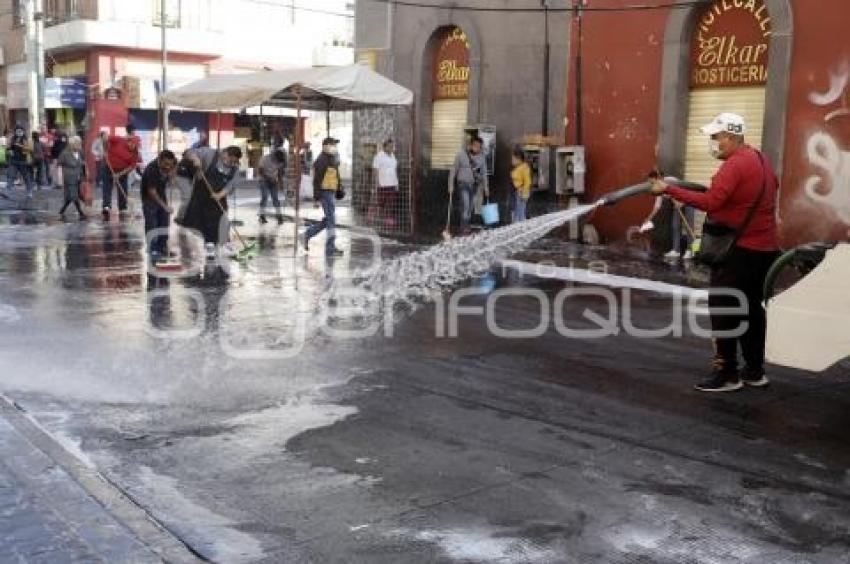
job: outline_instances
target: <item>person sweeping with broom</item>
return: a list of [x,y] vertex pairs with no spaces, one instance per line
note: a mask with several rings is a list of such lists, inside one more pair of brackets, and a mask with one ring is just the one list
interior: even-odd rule
[[102,213],[104,221],[109,221],[111,209],[113,188],[117,188],[118,193],[117,197],[120,217],[124,217],[127,211],[128,203],[128,174],[138,167],[142,161],[139,149],[141,142],[140,138],[135,135],[135,127],[129,124],[125,128],[126,136],[111,135],[107,137],[105,154],[106,176],[103,187],[103,194]]
[[214,148],[202,147],[186,151],[183,161],[180,166],[181,174],[191,176],[192,180],[192,192],[184,213],[180,219],[180,223],[183,227],[195,229],[203,235],[208,256],[215,254],[215,248],[227,241],[230,224],[227,214],[227,196],[233,192],[242,153],[240,147],[230,146],[220,151]]

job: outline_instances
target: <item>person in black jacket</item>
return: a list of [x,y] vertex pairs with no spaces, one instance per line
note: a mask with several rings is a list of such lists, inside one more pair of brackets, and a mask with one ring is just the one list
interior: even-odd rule
[[338,140],[328,136],[322,143],[322,152],[315,161],[313,167],[314,176],[313,178],[314,198],[319,206],[323,207],[324,216],[321,222],[311,225],[302,235],[302,243],[305,249],[309,251],[309,240],[315,236],[323,230],[327,229],[326,250],[326,256],[340,256],[344,253],[335,246],[336,231],[335,226],[335,200],[343,198],[345,194],[342,187],[339,169],[339,159],[337,149]]

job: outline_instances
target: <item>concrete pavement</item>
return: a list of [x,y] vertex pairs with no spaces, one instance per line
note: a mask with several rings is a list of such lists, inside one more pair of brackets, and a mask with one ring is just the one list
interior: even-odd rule
[[[260,256],[247,266],[235,265],[228,281],[212,276],[171,282],[155,292],[147,290],[138,223],[20,223],[13,215],[0,228],[0,386],[78,461],[85,461],[177,541],[203,557],[218,562],[724,562],[759,563],[848,562],[850,459],[846,435],[850,405],[850,371],[844,363],[817,377],[771,366],[772,388],[713,397],[695,393],[690,386],[706,370],[711,344],[691,333],[643,340],[622,332],[602,339],[566,339],[550,326],[540,338],[510,340],[494,336],[480,315],[461,316],[457,338],[440,337],[434,327],[443,312],[433,304],[400,316],[391,333],[350,340],[315,334],[295,356],[262,359],[240,353],[259,344],[283,353],[293,318],[330,285],[351,275],[368,251],[342,233],[340,244],[353,252],[331,265],[317,252],[293,261],[289,254],[291,230],[246,225],[246,233],[261,242]],[[691,286],[702,284],[699,271],[648,262],[638,253],[578,247],[547,239],[517,258],[581,267],[604,261],[611,273]],[[485,293],[468,298],[467,306],[486,305],[495,288],[535,289],[550,297],[574,284],[563,279],[504,271],[469,283]],[[641,289],[628,295],[634,322],[645,328],[663,327],[672,313],[669,296]],[[522,295],[500,298],[492,307],[500,325],[511,330],[535,326],[541,305]],[[584,312],[604,313],[605,301],[586,296],[564,304],[565,319],[574,327],[592,327]],[[387,258],[416,249],[388,242],[382,253]],[[619,288],[613,298],[624,305],[628,293]]]

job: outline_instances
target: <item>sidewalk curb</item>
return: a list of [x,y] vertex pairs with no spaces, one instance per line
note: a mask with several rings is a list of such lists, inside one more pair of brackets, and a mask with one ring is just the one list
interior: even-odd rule
[[122,525],[146,547],[165,562],[177,564],[207,562],[209,561],[194,550],[160,523],[148,512],[107,478],[95,469],[88,466],[70,452],[20,406],[5,394],[0,393],[0,416],[29,442],[44,454],[63,470],[94,500],[111,516]]

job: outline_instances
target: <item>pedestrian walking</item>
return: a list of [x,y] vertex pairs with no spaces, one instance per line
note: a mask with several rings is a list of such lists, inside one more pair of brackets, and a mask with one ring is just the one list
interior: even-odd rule
[[31,199],[33,191],[33,182],[31,165],[32,163],[32,146],[24,128],[18,124],[15,128],[12,136],[9,142],[7,154],[7,190],[12,193],[19,176],[24,183],[27,199]]
[[473,136],[470,140],[468,146],[456,154],[449,176],[448,189],[451,195],[457,187],[460,196],[461,208],[460,228],[461,234],[466,235],[470,233],[470,224],[472,216],[474,198],[482,189],[485,197],[489,198],[488,174],[485,156],[482,151],[483,141],[479,136]]
[[201,233],[205,242],[208,255],[214,254],[216,245],[224,244],[228,240],[229,221],[226,213],[228,208],[227,198],[234,190],[242,152],[239,147],[231,146],[220,151],[210,147],[203,147],[186,151],[184,161],[180,163],[181,174],[192,179],[192,188],[191,195],[180,220],[184,227],[195,229]]
[[58,163],[62,170],[64,197],[64,203],[59,213],[63,219],[67,207],[73,203],[77,210],[81,221],[87,219],[81,205],[81,185],[86,179],[85,157],[82,148],[82,141],[80,137],[74,136],[69,141],[65,149],[59,156]]
[[335,208],[335,200],[344,198],[345,193],[342,187],[339,169],[339,158],[337,148],[339,140],[329,137],[322,142],[322,152],[316,159],[313,166],[313,190],[316,206],[322,205],[324,216],[321,221],[310,226],[302,235],[301,239],[305,250],[309,250],[309,241],[323,230],[327,230],[326,247],[326,257],[343,256],[343,251],[335,247],[336,231]]
[[103,190],[102,214],[104,221],[109,221],[111,208],[113,186],[118,189],[117,197],[120,217],[126,214],[128,203],[127,199],[128,191],[128,175],[138,167],[141,162],[141,157],[139,152],[140,138],[135,135],[135,127],[127,124],[125,136],[112,135],[108,136],[106,141],[105,162],[107,167]]
[[[695,386],[697,390],[708,392],[725,392],[739,389],[744,385],[762,387],[770,383],[764,372],[764,357],[766,330],[766,315],[763,306],[763,285],[767,272],[778,255],[777,221],[775,216],[778,183],[775,171],[762,153],[745,143],[746,126],[743,118],[738,114],[722,113],[700,130],[710,137],[710,151],[713,156],[723,161],[707,193],[699,193],[676,187],[675,181],[655,180],[653,187],[654,194],[666,194],[679,201],[708,212],[699,258],[711,265],[709,303],[712,329],[714,333],[715,355],[711,377]],[[740,343],[745,363],[744,368],[739,373],[737,348]],[[745,304],[729,294],[728,289],[738,290],[745,298]],[[726,314],[742,305],[746,306],[744,314]]]
[[[167,193],[167,187],[174,177],[177,166],[177,158],[171,150],[162,150],[156,159],[146,166],[141,177],[140,187],[145,229],[146,240],[152,263],[156,263],[167,256],[168,239],[167,232],[170,222],[170,216],[173,212]],[[150,235],[153,230],[161,230],[158,234]]]
[[399,188],[398,163],[395,153],[394,142],[389,139],[384,142],[381,150],[374,157],[372,166],[376,173],[378,206],[381,219],[385,226],[391,226],[394,222],[397,211]]
[[518,148],[513,150],[512,158],[512,168],[511,173],[513,208],[513,223],[524,222],[527,218],[527,203],[530,197],[530,193],[532,184],[532,175],[530,166],[525,160],[524,152]]
[[262,225],[267,223],[265,208],[270,198],[276,210],[276,216],[278,224],[283,224],[283,215],[281,209],[281,204],[279,198],[279,191],[284,185],[284,181],[286,174],[287,161],[286,156],[282,148],[278,148],[263,157],[260,161],[259,166],[261,198],[259,212],[259,220]]
[[68,145],[69,137],[63,130],[58,130],[54,135],[52,145],[49,150],[48,155],[50,160],[51,172],[51,178],[55,187],[61,187],[65,185],[62,178],[62,169],[58,162],[60,156]]
[[42,143],[38,132],[33,131],[31,134],[32,160],[32,175],[37,189],[49,187],[47,180],[47,160],[44,147]]
[[39,130],[39,139],[42,145],[44,154],[44,163],[45,185],[49,187],[53,187],[53,171],[51,171],[52,152],[55,139],[54,135],[45,123],[41,123]]

